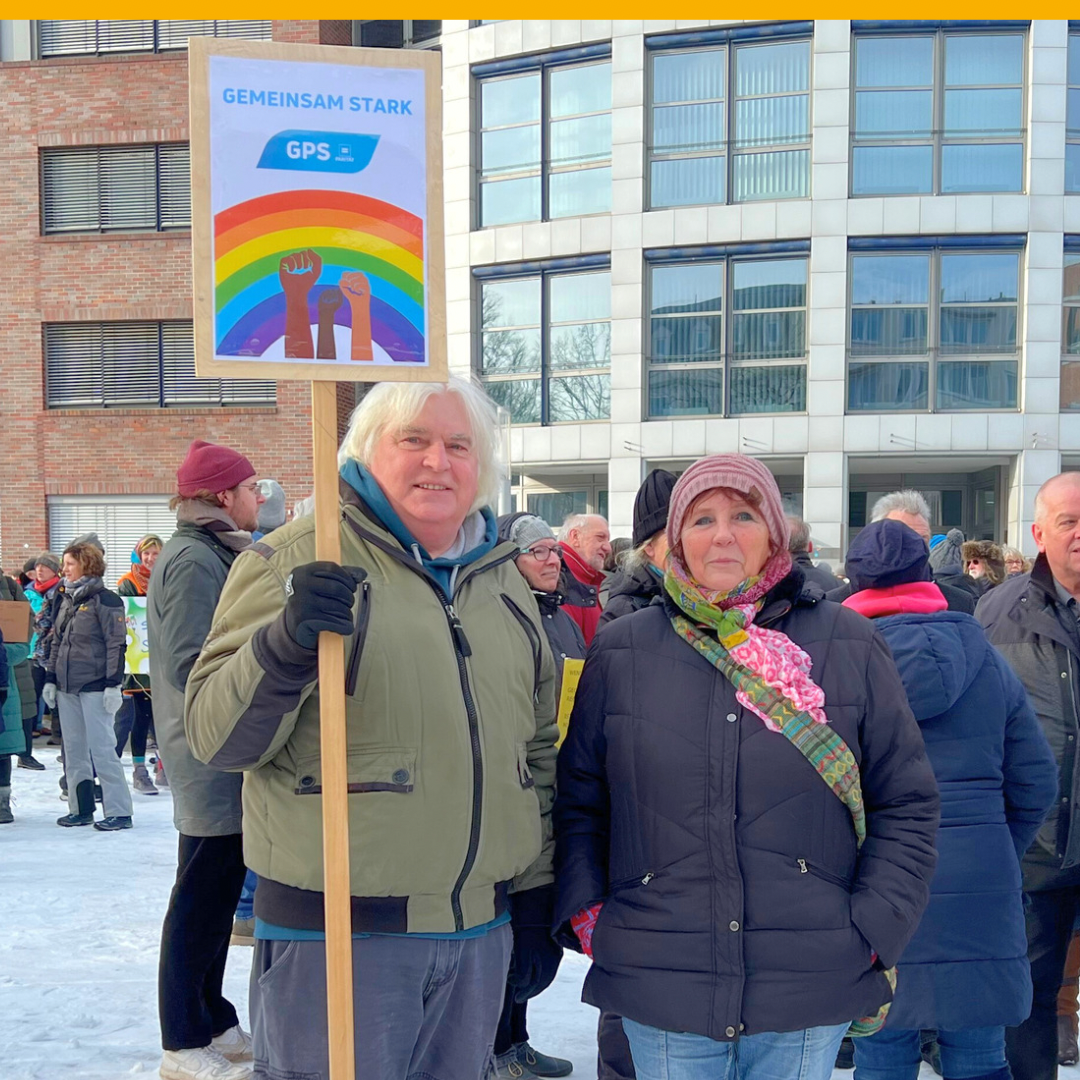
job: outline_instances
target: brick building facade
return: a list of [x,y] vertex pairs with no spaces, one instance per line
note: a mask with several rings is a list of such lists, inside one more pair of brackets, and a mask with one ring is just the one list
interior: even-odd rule
[[[308,384],[278,383],[275,404],[201,407],[48,408],[43,340],[48,324],[123,323],[192,319],[190,230],[184,227],[161,231],[95,231],[46,235],[42,206],[42,154],[55,148],[187,143],[188,137],[187,49],[109,55],[61,56],[0,62],[0,241],[0,367],[4,387],[0,407],[0,563],[9,572],[50,542],[50,516],[57,505],[105,506],[114,499],[136,507],[152,501],[159,521],[161,503],[172,492],[177,465],[194,437],[223,442],[247,454],[262,477],[274,477],[283,485],[290,505],[311,491],[311,447]],[[349,45],[350,22],[289,20],[271,24],[275,40]],[[338,397],[342,421],[353,404],[353,387],[343,386]]]

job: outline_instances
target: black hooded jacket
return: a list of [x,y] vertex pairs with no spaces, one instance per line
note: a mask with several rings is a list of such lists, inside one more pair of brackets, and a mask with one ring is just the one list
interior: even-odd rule
[[615,619],[632,613],[651,604],[654,599],[662,594],[662,579],[647,566],[633,568],[629,570],[621,569],[611,579],[608,595],[600,621],[601,626]]

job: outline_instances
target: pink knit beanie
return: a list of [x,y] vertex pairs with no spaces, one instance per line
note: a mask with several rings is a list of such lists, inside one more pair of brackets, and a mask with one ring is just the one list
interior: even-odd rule
[[699,459],[681,475],[672,491],[667,528],[669,546],[674,549],[679,545],[685,518],[694,500],[703,493],[716,488],[729,488],[747,495],[753,488],[762,496],[760,511],[768,528],[774,551],[786,551],[790,533],[789,525],[783,509],[781,496],[773,475],[765,465],[756,459],[739,454],[719,454]]

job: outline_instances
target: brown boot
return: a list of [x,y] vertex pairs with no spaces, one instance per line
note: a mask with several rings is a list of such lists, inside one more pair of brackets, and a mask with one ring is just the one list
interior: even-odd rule
[[1064,1066],[1075,1066],[1080,1058],[1077,1037],[1077,1016],[1059,1015],[1057,1019],[1058,1045],[1058,1064]]

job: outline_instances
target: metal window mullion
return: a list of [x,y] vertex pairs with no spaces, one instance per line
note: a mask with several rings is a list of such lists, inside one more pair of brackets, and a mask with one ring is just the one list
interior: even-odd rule
[[[158,408],[164,408],[164,379],[163,366],[164,344],[163,340],[164,324],[160,319],[157,323],[157,334],[158,338],[157,347],[158,386],[157,384],[158,396]],[[157,20],[155,20],[155,42],[156,40],[156,32]]]
[[732,416],[730,399],[732,356],[733,351],[732,322],[731,314],[732,308],[731,285],[734,276],[731,272],[732,258],[728,257],[720,261],[722,269],[721,296],[721,321],[722,325],[721,346],[721,366],[723,374],[722,416],[727,417]]
[[[541,70],[540,88],[541,92],[540,110],[541,134],[540,150],[541,154],[541,192],[540,221],[545,222],[550,220],[549,182],[551,170],[550,162],[551,158],[550,78],[552,68],[544,66]],[[546,423],[546,380],[544,378],[542,418],[542,423]],[[542,315],[544,300],[546,293],[546,283],[542,281]],[[542,342],[542,366],[544,348]]]
[[938,412],[936,393],[938,379],[937,370],[940,354],[940,318],[941,300],[940,296],[941,270],[941,249],[936,249],[931,254],[929,273],[929,300],[927,349],[928,355],[928,411],[934,413]]
[[[735,99],[735,50],[729,43],[725,48],[725,90],[724,115],[725,193],[724,205],[734,205],[733,191],[734,177],[735,111],[732,106]],[[728,381],[725,362],[724,385],[724,416],[729,415],[727,404]],[[727,260],[723,260],[724,266],[724,274],[723,287],[727,287]]]

